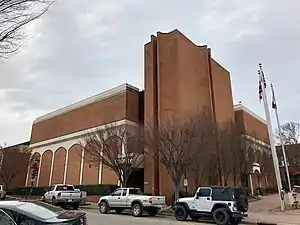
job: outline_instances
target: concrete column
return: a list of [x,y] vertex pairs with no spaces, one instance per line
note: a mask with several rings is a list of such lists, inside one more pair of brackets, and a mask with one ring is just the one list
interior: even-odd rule
[[82,147],[82,152],[81,157],[82,155],[81,159],[80,174],[80,185],[84,184],[83,183],[83,175],[84,161],[84,156],[85,154],[84,147]]
[[55,152],[52,152],[52,158],[50,171],[49,186],[51,186],[52,182],[52,178],[53,172],[54,162]]
[[66,155],[65,163],[64,172],[63,184],[66,184],[66,180],[67,176],[68,165],[69,151],[71,149],[68,149]]
[[42,155],[40,156],[39,167],[37,179],[36,186],[37,188],[39,184],[40,175],[42,160]]
[[252,175],[253,174],[249,173],[249,180],[251,193],[252,197],[254,194],[253,186],[252,179]]
[[30,171],[31,163],[30,165],[31,159],[33,155],[31,155],[30,159],[29,157],[29,162],[27,170],[26,181],[25,185],[26,187],[30,185],[28,185],[28,180]]
[[[99,166],[99,173],[98,180],[98,184],[102,184],[102,177],[103,163],[101,162]],[[101,151],[101,158],[103,155],[103,151]]]

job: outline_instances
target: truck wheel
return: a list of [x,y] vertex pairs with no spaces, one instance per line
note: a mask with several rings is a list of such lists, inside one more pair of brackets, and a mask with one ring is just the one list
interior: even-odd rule
[[52,198],[52,205],[56,206],[55,205],[57,204],[55,198]]
[[115,210],[117,214],[121,214],[123,211],[123,209],[119,208],[115,209]]
[[73,208],[74,210],[78,210],[79,206],[79,204],[73,204]]
[[101,214],[107,214],[109,212],[109,208],[108,204],[104,201],[102,201],[99,206],[99,210]]
[[132,207],[132,212],[134,217],[138,217],[142,216],[143,212],[142,206],[138,203],[135,203]]
[[149,216],[156,216],[158,212],[158,209],[154,208],[155,209],[149,209],[148,212]]
[[184,206],[176,206],[175,209],[175,216],[176,220],[180,221],[184,221],[186,220],[188,216],[188,212]]
[[230,222],[230,216],[227,210],[223,208],[219,208],[215,210],[213,214],[213,218],[215,222],[219,225],[228,225]]

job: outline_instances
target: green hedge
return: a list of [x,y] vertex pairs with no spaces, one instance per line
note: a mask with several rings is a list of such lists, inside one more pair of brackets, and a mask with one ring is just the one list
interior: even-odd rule
[[[82,191],[86,191],[87,193],[87,195],[105,195],[109,194],[117,188],[119,187],[116,185],[76,185],[74,186],[76,189],[80,189]],[[7,194],[9,195],[16,196],[29,194],[29,193],[31,189],[30,187],[18,187],[14,188],[11,188],[7,189]],[[30,195],[35,196],[41,196],[51,187],[34,187],[31,192]]]

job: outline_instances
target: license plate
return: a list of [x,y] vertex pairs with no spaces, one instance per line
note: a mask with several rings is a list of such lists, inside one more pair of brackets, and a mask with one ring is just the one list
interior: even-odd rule
[[72,202],[72,199],[69,199],[66,201],[71,202]]

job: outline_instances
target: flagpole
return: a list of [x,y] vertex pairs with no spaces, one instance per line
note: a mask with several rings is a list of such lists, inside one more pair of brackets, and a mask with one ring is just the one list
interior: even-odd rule
[[281,210],[284,211],[284,203],[282,197],[281,199],[281,194],[282,186],[279,168],[278,159],[276,151],[275,144],[272,127],[270,114],[269,110],[268,101],[266,93],[266,90],[264,82],[264,75],[261,64],[259,64],[259,68],[258,72],[260,85],[261,85],[262,89],[263,100],[264,104],[265,114],[267,122],[268,132],[273,161],[275,172],[275,173],[277,184],[279,198],[280,200]]
[[275,102],[275,106],[274,108],[277,122],[279,137],[282,148],[282,149],[284,160],[288,183],[289,191],[290,192],[292,191],[289,172],[287,161],[286,155],[285,148],[283,141],[281,130],[281,128],[278,113],[277,106],[277,102],[275,96],[274,88],[272,84],[271,85],[273,98],[274,104]]

